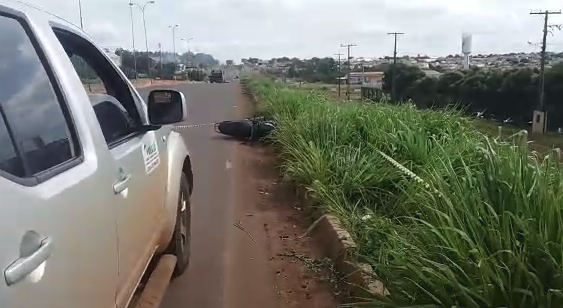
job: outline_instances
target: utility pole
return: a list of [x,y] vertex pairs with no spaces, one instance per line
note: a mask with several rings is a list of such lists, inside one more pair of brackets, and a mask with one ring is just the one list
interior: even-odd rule
[[393,58],[392,77],[392,81],[391,100],[394,102],[396,99],[396,75],[397,45],[397,39],[399,35],[404,35],[404,33],[400,32],[391,32],[386,34],[395,36],[394,37],[394,49]]
[[335,53],[334,55],[338,56],[338,77],[338,96],[341,97],[341,63],[341,56],[344,54],[340,53]]
[[360,96],[362,101],[364,100],[363,90],[365,81],[365,66],[363,60],[361,64],[362,72],[362,77],[361,92]]
[[285,67],[283,67],[282,70],[282,83],[286,83],[287,81],[287,77],[288,69]]
[[[530,15],[543,15],[544,19],[543,36],[541,50],[540,76],[539,95],[539,111],[544,113],[544,100],[545,82],[545,78],[544,74],[545,72],[546,48],[548,29],[548,21],[549,15],[561,14],[561,11],[554,11],[546,10],[544,11],[530,12]],[[545,133],[545,127],[544,130]]]
[[361,63],[362,73],[362,86],[364,85],[365,79],[365,66],[363,62]]
[[347,61],[348,65],[347,78],[347,100],[350,100],[350,82],[351,62],[351,47],[353,47],[358,46],[355,44],[341,44],[341,47],[346,47],[347,49]]

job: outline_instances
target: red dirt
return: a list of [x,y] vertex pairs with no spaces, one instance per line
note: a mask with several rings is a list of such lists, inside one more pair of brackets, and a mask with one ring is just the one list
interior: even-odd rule
[[141,88],[153,86],[174,86],[186,81],[165,80],[153,80],[152,83],[149,81],[145,80],[141,80],[136,84],[133,82],[136,88]]
[[[227,267],[232,269],[227,275],[225,300],[227,307],[240,308],[296,308],[300,307],[317,308],[333,308],[338,306],[332,281],[333,273],[328,262],[321,257],[321,251],[308,236],[298,239],[300,235],[304,234],[310,222],[304,216],[291,184],[282,182],[277,167],[280,162],[271,149],[260,146],[241,145],[237,145],[235,157],[235,180],[236,198],[233,216],[234,223],[239,221],[243,230],[233,227],[232,241],[238,247],[230,250]],[[241,113],[247,115],[251,105],[247,98],[243,97],[239,106],[243,107]]]
[[[143,88],[153,86],[174,86],[186,81],[163,80],[153,80],[152,83],[148,80],[144,79],[140,79],[139,81],[135,82],[136,81],[131,81],[135,88]],[[107,93],[105,86],[101,83],[96,84],[84,84],[84,88],[85,88],[87,92],[94,93],[103,94]]]

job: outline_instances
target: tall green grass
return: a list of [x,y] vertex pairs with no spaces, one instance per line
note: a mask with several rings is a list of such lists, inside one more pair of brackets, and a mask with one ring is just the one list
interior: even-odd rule
[[275,118],[280,127],[272,138],[281,151],[287,175],[308,188],[321,208],[338,215],[353,235],[365,260],[371,264],[380,279],[387,285],[390,295],[373,302],[373,307],[411,307],[419,305],[450,307],[563,307],[563,246],[563,175],[560,164],[549,155],[541,159],[534,157],[527,149],[486,137],[477,132],[473,122],[464,118],[454,110],[439,111],[419,110],[411,105],[390,105],[382,103],[368,105],[335,102],[322,95],[285,88],[261,79],[254,79],[246,82],[260,102],[260,112]]

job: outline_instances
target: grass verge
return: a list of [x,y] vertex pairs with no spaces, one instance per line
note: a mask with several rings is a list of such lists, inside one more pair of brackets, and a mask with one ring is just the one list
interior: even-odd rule
[[372,307],[411,307],[417,305],[454,307],[563,307],[563,246],[563,174],[561,165],[550,154],[540,159],[524,147],[517,146],[518,141],[491,139],[477,131],[475,123],[453,110],[435,111],[417,109],[411,105],[336,103],[326,96],[282,87],[267,80],[254,78],[245,82],[260,103],[260,112],[272,117],[278,122],[279,128],[272,138],[281,151],[285,175],[309,189],[321,210],[337,215],[354,237],[362,256],[374,269],[379,279],[385,283],[391,295],[372,300]]
[[[542,153],[546,153],[555,148],[563,148],[563,134],[552,132],[548,132],[544,134],[530,132],[528,136],[529,143],[528,145],[529,149]],[[516,126],[506,125],[499,126],[499,124],[483,119],[474,119],[475,127],[481,132],[489,136],[495,137],[500,136],[504,136],[506,137],[517,133],[522,130]]]

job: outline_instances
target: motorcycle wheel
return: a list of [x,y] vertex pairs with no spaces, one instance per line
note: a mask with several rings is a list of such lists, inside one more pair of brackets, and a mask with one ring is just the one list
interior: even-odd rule
[[226,121],[220,122],[215,125],[215,130],[220,133],[224,135],[232,137],[236,139],[245,140],[250,138],[252,129],[252,123],[242,120],[244,121]]

